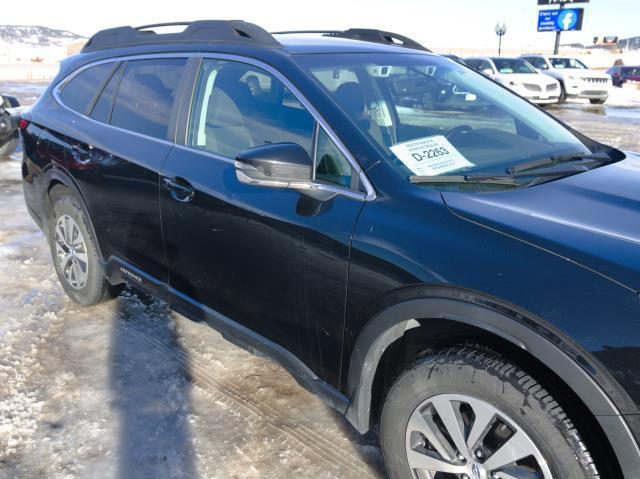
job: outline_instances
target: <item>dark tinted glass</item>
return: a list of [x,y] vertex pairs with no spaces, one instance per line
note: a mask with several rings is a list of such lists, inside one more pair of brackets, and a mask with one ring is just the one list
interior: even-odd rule
[[65,105],[70,108],[81,113],[85,113],[100,87],[113,68],[113,63],[105,63],[86,69],[77,75],[62,88],[60,95],[62,100]]
[[199,77],[189,128],[187,145],[233,159],[239,151],[269,143],[290,142],[299,144],[311,155],[314,120],[293,94],[277,79],[268,72],[251,65],[235,62],[212,60],[204,60]]
[[187,59],[150,59],[131,61],[127,63],[116,97],[111,118],[111,124],[132,131],[158,138],[166,139],[172,110],[178,87]]
[[107,84],[102,92],[93,109],[90,116],[97,121],[108,123],[114,96],[116,88],[120,79],[124,66],[120,65]]

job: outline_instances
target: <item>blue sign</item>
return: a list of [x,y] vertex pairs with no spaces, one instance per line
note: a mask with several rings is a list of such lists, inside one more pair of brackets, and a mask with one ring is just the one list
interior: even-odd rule
[[583,20],[584,10],[580,8],[572,8],[570,9],[545,10],[539,11],[538,24],[538,32],[569,31],[576,31],[581,30]]

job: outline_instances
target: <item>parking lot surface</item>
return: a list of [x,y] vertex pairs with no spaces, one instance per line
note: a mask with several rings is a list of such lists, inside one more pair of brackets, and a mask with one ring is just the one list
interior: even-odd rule
[[[0,163],[0,478],[46,477],[51,478],[129,478],[146,477],[259,478],[286,477],[343,478],[384,477],[380,452],[374,441],[359,437],[342,417],[296,383],[286,371],[268,359],[253,356],[229,343],[203,323],[194,323],[168,309],[165,303],[128,290],[114,302],[88,309],[75,305],[64,294],[56,279],[45,237],[29,218],[23,202],[20,175],[20,153]],[[587,135],[621,148],[640,150],[640,109],[572,103],[548,108],[549,112]],[[0,92],[17,95],[25,104],[33,102],[44,86],[38,84],[0,83]]]

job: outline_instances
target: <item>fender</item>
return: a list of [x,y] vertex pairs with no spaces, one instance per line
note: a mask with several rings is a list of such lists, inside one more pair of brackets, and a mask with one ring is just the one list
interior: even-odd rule
[[92,235],[96,240],[96,244],[98,251],[98,255],[102,263],[106,264],[100,249],[100,245],[88,210],[85,201],[84,196],[72,177],[67,171],[60,167],[56,166],[52,166],[51,168],[47,169],[43,176],[42,184],[47,186],[42,189],[42,196],[40,200],[40,206],[43,213],[42,228],[48,240],[48,228],[47,219],[49,212],[47,206],[47,198],[52,182],[59,182],[69,189],[78,199],[86,219]]
[[616,405],[611,400],[606,391],[620,401],[633,405],[632,401],[603,368],[576,344],[551,325],[541,319],[496,299],[463,289],[427,286],[427,297],[407,300],[384,309],[369,321],[358,336],[350,362],[348,376],[348,390],[350,401],[346,414],[347,420],[361,433],[365,433],[371,429],[371,399],[374,377],[378,364],[385,350],[408,330],[419,327],[418,318],[442,319],[459,322],[474,326],[501,337],[516,346],[527,351],[537,358],[563,380],[584,402],[601,426],[614,450],[626,477],[640,477],[640,449]]

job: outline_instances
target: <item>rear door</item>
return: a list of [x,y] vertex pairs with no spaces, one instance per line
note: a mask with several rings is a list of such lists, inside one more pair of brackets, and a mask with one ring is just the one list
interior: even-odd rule
[[[292,352],[325,379],[337,385],[344,314],[350,237],[365,196],[352,189],[352,167],[340,150],[293,93],[274,73],[254,64],[228,60],[207,58],[202,61],[191,104],[184,118],[184,146],[174,148],[162,171],[161,203],[164,235],[170,270],[170,285],[174,290],[197,306],[209,308],[230,318]],[[274,142],[296,142],[317,158],[317,182],[337,192],[320,201],[303,191],[243,184],[236,177],[234,158],[240,150]]]
[[104,85],[101,95],[95,99],[87,113],[93,121],[84,121],[78,135],[72,143],[67,166],[77,181],[85,197],[104,258],[116,256],[161,281],[167,281],[167,269],[161,233],[159,197],[159,172],[173,145],[173,126],[181,82],[187,58],[146,58],[133,60],[118,65],[114,64],[112,75]]

